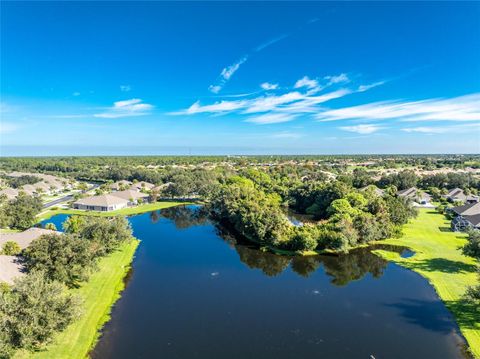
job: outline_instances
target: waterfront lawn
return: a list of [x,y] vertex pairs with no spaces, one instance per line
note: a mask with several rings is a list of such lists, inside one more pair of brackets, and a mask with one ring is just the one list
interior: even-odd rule
[[39,214],[37,217],[38,222],[48,219],[58,214],[81,215],[94,216],[105,217],[118,216],[122,216],[138,214],[144,213],[175,206],[180,205],[187,205],[192,203],[188,202],[170,201],[163,201],[161,202],[149,203],[132,207],[125,208],[118,210],[106,212],[92,211],[79,210],[73,209],[58,209],[48,210]]
[[469,344],[471,350],[476,358],[480,358],[480,312],[463,298],[467,287],[475,284],[477,280],[476,268],[478,264],[475,259],[462,255],[461,248],[466,242],[466,235],[450,231],[450,223],[444,216],[433,210],[421,208],[418,217],[410,221],[404,228],[404,234],[401,238],[382,241],[382,243],[409,247],[416,254],[408,258],[403,258],[397,253],[381,250],[375,250],[374,253],[416,272],[426,278],[432,285],[449,310],[453,313],[462,333]]
[[86,357],[98,339],[100,329],[109,320],[111,307],[118,298],[124,287],[124,278],[128,271],[139,241],[135,239],[122,245],[119,249],[108,256],[100,259],[97,270],[92,274],[87,282],[77,289],[71,289],[72,293],[81,295],[83,302],[83,312],[81,318],[72,324],[64,331],[55,336],[54,341],[41,351],[32,353],[24,351],[18,352],[14,359],[21,359],[31,358],[40,359],[54,359],[58,358],[81,359]]

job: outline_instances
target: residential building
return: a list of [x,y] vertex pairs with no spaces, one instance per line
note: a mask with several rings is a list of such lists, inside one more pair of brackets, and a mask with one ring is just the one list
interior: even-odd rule
[[468,203],[464,205],[455,207],[448,209],[449,213],[451,213],[454,217],[451,224],[452,230],[457,231],[464,231],[470,228],[475,229],[480,229],[480,203],[477,202],[473,203]]
[[110,194],[94,196],[80,199],[73,203],[73,208],[83,210],[106,211],[110,211],[122,209],[127,207],[129,203],[129,200]]
[[453,188],[455,189],[452,189],[443,197],[447,199],[447,200],[451,202],[455,202],[472,203],[479,202],[479,198],[478,196],[470,195],[466,195],[462,189],[458,188]]
[[128,201],[128,205],[131,206],[136,205],[140,202],[149,202],[149,195],[145,193],[134,190],[126,190],[122,191],[112,192],[111,195]]
[[148,191],[152,190],[155,186],[154,184],[148,182],[142,181],[134,183],[133,183],[130,188],[131,190],[135,190],[139,191],[143,190]]
[[398,197],[407,198],[420,204],[424,205],[428,204],[431,200],[431,196],[425,192],[419,191],[416,187],[412,187],[404,190],[397,191],[397,195]]

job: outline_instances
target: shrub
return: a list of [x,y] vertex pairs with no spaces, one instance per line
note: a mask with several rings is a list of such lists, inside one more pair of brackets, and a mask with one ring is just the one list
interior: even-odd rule
[[8,255],[12,256],[17,255],[21,252],[21,249],[17,242],[12,241],[8,241],[4,243],[1,253],[4,255]]

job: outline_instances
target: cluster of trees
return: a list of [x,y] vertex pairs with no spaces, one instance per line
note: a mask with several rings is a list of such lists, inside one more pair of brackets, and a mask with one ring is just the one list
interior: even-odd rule
[[[463,248],[463,254],[474,257],[480,261],[480,231],[476,230],[471,230],[468,235],[468,240],[467,244]],[[480,308],[480,267],[478,273],[478,284],[474,286],[468,288],[467,293],[467,297]]]
[[[388,195],[381,197],[376,194],[373,187],[361,192],[341,181],[300,183],[297,187],[293,187],[285,196],[275,191],[276,186],[263,175],[255,177],[249,174],[249,178],[235,175],[227,179],[225,183],[220,185],[209,205],[214,217],[225,220],[237,231],[251,240],[276,248],[294,251],[322,249],[331,249],[342,251],[360,244],[390,237],[399,233],[401,226],[417,213],[410,204],[402,199]],[[285,214],[285,208],[288,205],[299,213],[310,214],[320,221],[314,224],[305,224],[301,226],[295,226],[289,223]]]
[[23,185],[32,184],[38,183],[40,180],[40,178],[33,176],[29,175],[25,175],[17,177],[12,177],[4,175],[1,176],[1,177],[8,187],[17,188],[19,188],[23,186]]
[[17,349],[37,350],[50,341],[55,332],[62,330],[79,315],[81,299],[71,294],[67,289],[79,286],[95,268],[97,259],[110,253],[119,247],[121,243],[132,239],[132,231],[126,218],[117,217],[113,219],[79,216],[72,216],[64,224],[65,233],[45,235],[34,241],[22,253],[27,273],[22,279],[16,281],[12,287],[2,286],[0,290],[0,358],[9,358]]
[[31,227],[36,221],[36,215],[42,210],[42,202],[40,198],[36,196],[30,196],[21,191],[20,193],[14,200],[10,201],[7,200],[6,196],[0,196],[0,227],[4,228],[8,227],[18,229],[26,229]]

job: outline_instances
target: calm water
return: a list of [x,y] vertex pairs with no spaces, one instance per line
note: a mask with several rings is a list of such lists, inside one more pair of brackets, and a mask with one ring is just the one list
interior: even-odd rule
[[[445,307],[425,280],[416,274],[384,261],[365,250],[338,257],[324,256],[291,259],[262,252],[240,243],[229,235],[220,233],[195,207],[179,207],[129,218],[136,237],[142,240],[137,252],[125,291],[113,309],[111,321],[105,326],[102,337],[92,353],[92,358],[203,358],[207,359],[220,358],[336,358],[402,358],[461,358],[462,342],[457,333],[457,327]],[[59,216],[47,221],[56,223],[58,228],[65,217]]]

